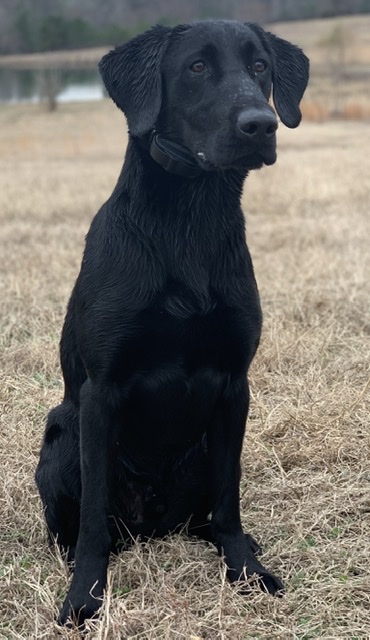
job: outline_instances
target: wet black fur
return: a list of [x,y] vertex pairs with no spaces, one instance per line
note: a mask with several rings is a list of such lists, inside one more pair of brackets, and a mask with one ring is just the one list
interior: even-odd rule
[[[261,310],[239,201],[247,171],[275,161],[275,135],[255,141],[240,131],[239,118],[250,111],[274,119],[268,100],[272,84],[275,107],[282,121],[292,128],[300,122],[299,103],[308,80],[308,61],[299,49],[254,25],[211,21],[174,28],[156,27],[105,56],[99,66],[109,94],[127,116],[130,136],[124,165],[114,192],[93,220],[87,239],[81,270],[70,298],[61,341],[61,361],[65,385],[64,401],[50,412],[36,476],[50,536],[75,560],[74,576],[59,619],[63,624],[71,614],[81,622],[98,610],[105,585],[109,553],[132,536],[163,536],[188,524],[189,532],[214,542],[226,560],[231,581],[256,573],[270,593],[280,592],[283,584],[257,561],[258,544],[242,532],[239,507],[240,458],[249,402],[247,371],[260,340]],[[148,154],[149,136],[154,127],[163,137],[185,146],[203,168],[200,178],[183,178],[165,172]],[[199,59],[206,60],[206,72],[196,75],[188,68]],[[266,72],[254,73],[255,58],[266,61]]]

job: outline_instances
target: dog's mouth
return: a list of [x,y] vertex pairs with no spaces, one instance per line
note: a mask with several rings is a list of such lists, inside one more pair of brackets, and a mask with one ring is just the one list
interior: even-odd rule
[[205,152],[201,151],[196,153],[196,158],[200,166],[206,171],[222,171],[230,169],[242,169],[246,170],[259,169],[264,165],[269,166],[275,163],[277,158],[276,147],[272,146],[255,151],[252,151],[246,154],[244,153],[232,158],[218,161],[210,160],[207,156]]
[[163,137],[153,132],[150,143],[150,156],[167,171],[174,174],[184,177],[191,178],[201,175],[203,171],[207,172],[224,171],[232,169],[242,170],[246,171],[260,168],[264,165],[272,165],[276,160],[276,146],[272,144],[261,148],[251,150],[246,153],[244,148],[237,153],[234,148],[225,149],[218,159],[217,155],[213,159],[212,154],[208,155],[207,151],[200,150],[194,153],[189,149],[184,146]]

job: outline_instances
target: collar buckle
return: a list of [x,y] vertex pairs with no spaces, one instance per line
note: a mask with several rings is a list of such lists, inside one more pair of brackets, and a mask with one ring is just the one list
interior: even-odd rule
[[203,170],[193,158],[187,148],[162,137],[153,131],[151,135],[149,151],[152,159],[168,172],[182,177],[193,178],[201,175]]

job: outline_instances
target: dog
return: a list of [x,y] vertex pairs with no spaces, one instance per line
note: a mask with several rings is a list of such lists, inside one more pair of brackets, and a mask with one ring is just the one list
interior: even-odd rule
[[87,236],[82,265],[69,302],[62,334],[60,352],[65,388],[63,402],[49,412],[36,477],[51,542],[56,541],[75,566],[70,588],[59,616],[60,625],[72,618],[79,624],[97,614],[106,585],[109,554],[118,550],[123,538],[162,536],[182,530],[213,543],[224,557],[230,582],[256,580],[270,595],[283,592],[283,582],[266,569],[256,557],[261,550],[256,541],[242,530],[239,503],[240,459],[249,403],[247,372],[259,342],[262,318],[257,287],[247,245],[240,199],[244,181],[249,171],[275,163],[277,116],[269,102],[271,91],[277,115],[287,127],[297,127],[301,118],[299,105],[310,75],[308,59],[299,48],[253,24],[210,20],[170,27],[158,25],[105,55],[98,66],[109,95],[127,117],[129,138],[124,165],[112,195],[94,218]]

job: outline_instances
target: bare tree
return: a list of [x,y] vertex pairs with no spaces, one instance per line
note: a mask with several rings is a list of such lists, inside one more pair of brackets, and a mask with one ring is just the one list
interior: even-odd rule
[[57,97],[60,92],[61,88],[60,75],[60,70],[55,68],[45,68],[40,71],[39,86],[39,93],[41,101],[46,101],[48,111],[55,111],[57,108]]
[[326,49],[329,54],[329,62],[331,69],[331,75],[333,83],[334,106],[333,115],[335,116],[340,114],[342,105],[342,85],[345,77],[348,53],[348,49],[353,39],[353,33],[343,24],[338,22],[325,37],[320,40],[319,45]]

